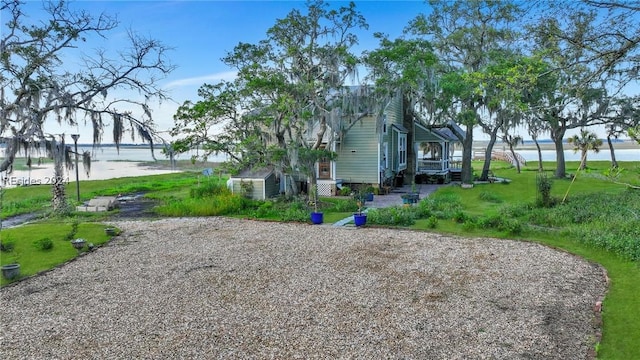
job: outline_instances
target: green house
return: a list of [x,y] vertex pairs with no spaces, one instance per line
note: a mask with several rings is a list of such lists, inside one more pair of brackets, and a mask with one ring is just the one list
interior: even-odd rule
[[[451,123],[436,128],[423,125],[414,119],[405,118],[402,95],[398,94],[385,105],[381,115],[368,114],[351,123],[342,136],[334,136],[338,139],[325,145],[338,154],[335,160],[319,161],[317,167],[318,191],[321,196],[335,195],[344,184],[387,188],[415,182],[447,182],[460,171],[459,162],[454,160],[453,155],[454,144],[459,142],[456,132],[464,137],[464,132],[456,125]],[[424,148],[434,150],[425,154]]]

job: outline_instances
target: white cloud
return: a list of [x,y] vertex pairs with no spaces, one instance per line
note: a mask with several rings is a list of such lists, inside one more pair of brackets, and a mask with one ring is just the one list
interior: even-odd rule
[[172,89],[181,87],[192,86],[196,85],[197,86],[203,85],[204,83],[216,81],[227,80],[227,81],[235,79],[237,76],[237,71],[227,71],[196,77],[186,78],[172,81],[163,86],[166,89]]

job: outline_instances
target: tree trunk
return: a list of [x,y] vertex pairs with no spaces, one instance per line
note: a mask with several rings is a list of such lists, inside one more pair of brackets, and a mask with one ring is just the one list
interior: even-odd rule
[[562,129],[557,129],[551,132],[551,136],[555,146],[556,156],[556,167],[555,178],[566,178],[566,167],[564,153],[563,140],[565,131]]
[[510,151],[516,164],[517,173],[519,174],[521,173],[521,169],[519,159],[516,154],[516,153],[512,144],[509,144]]
[[607,141],[609,148],[611,156],[611,167],[614,168],[618,168],[618,164],[616,158],[614,149],[610,134],[607,137]]
[[493,148],[497,140],[497,127],[496,130],[491,132],[490,137],[487,147],[485,150],[485,158],[483,167],[481,175],[479,180],[484,181],[488,181],[488,175],[490,168],[492,153]]
[[473,182],[472,166],[471,161],[472,157],[473,135],[473,125],[466,125],[466,132],[465,137],[463,143],[463,155],[462,159],[461,180],[463,184],[472,184]]
[[581,151],[581,159],[579,168],[580,170],[584,170],[586,168],[587,158],[588,149],[584,148]]
[[538,171],[540,172],[544,171],[543,168],[542,159],[542,155],[541,148],[537,140],[537,138],[533,138],[533,140],[536,146],[538,155]]
[[62,170],[63,166],[62,161],[58,156],[54,156],[54,181],[52,181],[52,209],[55,215],[64,215],[70,213],[70,207],[67,202],[64,181],[61,180],[65,178]]

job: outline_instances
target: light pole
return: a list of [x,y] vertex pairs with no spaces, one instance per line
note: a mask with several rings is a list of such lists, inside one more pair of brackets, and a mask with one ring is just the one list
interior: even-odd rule
[[80,199],[79,181],[78,160],[78,151],[77,142],[80,135],[78,134],[71,134],[72,139],[74,140],[75,152],[75,166],[76,184],[77,200],[79,203]]

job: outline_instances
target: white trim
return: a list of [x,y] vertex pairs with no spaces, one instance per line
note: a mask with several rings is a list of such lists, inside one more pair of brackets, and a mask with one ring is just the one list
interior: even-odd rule
[[407,169],[408,158],[408,148],[407,144],[408,138],[406,133],[402,133],[398,132],[398,150],[397,148],[398,155],[398,171]]

